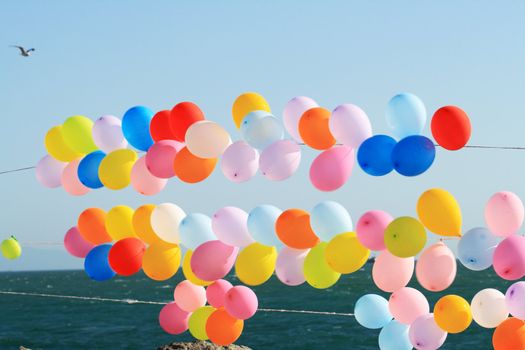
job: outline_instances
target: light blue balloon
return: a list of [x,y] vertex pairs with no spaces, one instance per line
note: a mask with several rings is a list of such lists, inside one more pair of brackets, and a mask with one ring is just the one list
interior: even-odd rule
[[383,327],[379,335],[378,341],[380,350],[409,350],[414,349],[412,345],[409,338],[409,326],[401,323],[395,320],[391,320],[387,325]]
[[143,151],[147,151],[153,144],[153,140],[150,133],[150,123],[154,113],[153,111],[146,107],[140,106],[135,106],[126,111],[122,119],[122,131],[124,136],[129,143],[130,144],[137,149]]
[[374,294],[366,294],[359,298],[355,304],[354,313],[357,322],[364,327],[371,329],[378,329],[383,327],[392,320],[392,316],[389,310],[388,301],[380,295]]
[[260,205],[251,211],[248,216],[247,224],[248,230],[254,240],[262,244],[270,246],[275,246],[279,248],[283,246],[276,233],[275,228],[275,223],[277,219],[281,214],[282,210],[272,205]]
[[241,124],[240,129],[243,139],[254,148],[262,150],[271,144],[284,138],[284,130],[281,122],[271,114],[265,111],[253,111],[246,116]]
[[460,238],[457,249],[458,251],[458,257],[461,263],[470,270],[479,271],[489,268],[492,264],[494,251],[500,240],[500,239],[495,236],[486,228],[473,228],[466,233]]
[[179,223],[179,232],[181,244],[187,248],[193,250],[195,250],[198,246],[207,241],[216,240],[217,238],[212,229],[211,218],[204,214],[198,213],[190,213]]
[[387,105],[386,114],[386,119],[395,136],[399,139],[402,139],[408,136],[421,134],[427,119],[426,109],[420,98],[413,94],[409,93],[401,93],[391,98]]
[[351,217],[347,210],[340,204],[334,201],[325,201],[316,205],[312,210],[310,216],[310,224],[315,234],[323,241],[328,242],[335,236],[342,233],[353,231],[353,225]]

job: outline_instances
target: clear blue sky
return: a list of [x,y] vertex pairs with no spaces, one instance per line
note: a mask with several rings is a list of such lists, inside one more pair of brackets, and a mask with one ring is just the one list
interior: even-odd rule
[[[155,110],[166,109],[185,99],[199,103],[208,118],[226,125],[235,140],[240,138],[231,120],[230,107],[236,96],[245,91],[257,91],[265,96],[279,118],[286,102],[296,95],[307,95],[329,109],[343,103],[356,103],[369,114],[375,133],[389,132],[383,116],[387,100],[397,92],[410,91],[420,96],[431,113],[446,103],[461,106],[469,113],[474,128],[471,144],[524,145],[525,38],[524,1],[286,1],[33,1],[0,1],[0,170],[34,165],[45,153],[43,141],[46,130],[71,115],[84,114],[94,119],[105,113],[120,116],[132,105],[146,105]],[[432,169],[418,178],[404,178],[394,173],[382,178],[367,177],[357,166],[349,182],[336,193],[322,193],[311,187],[306,173],[315,152],[306,149],[300,171],[290,180],[276,184],[259,177],[241,185],[228,182],[218,169],[206,182],[188,186],[172,179],[163,193],[153,197],[141,197],[131,189],[120,191],[99,190],[79,198],[67,195],[62,189],[52,190],[40,187],[31,171],[0,176],[0,238],[15,234],[22,243],[40,241],[60,242],[83,208],[96,206],[108,209],[117,204],[136,206],[146,203],[176,202],[188,212],[212,213],[224,205],[236,205],[248,210],[261,203],[310,209],[319,201],[329,199],[340,201],[349,209],[355,221],[367,209],[384,209],[396,216],[415,215],[415,204],[419,194],[430,187],[444,187],[454,194],[463,208],[464,229],[484,224],[482,207],[493,192],[504,189],[513,191],[525,199],[524,170],[525,152],[514,151],[466,150],[455,152],[439,151]],[[82,266],[82,260],[71,257],[60,247],[44,249],[27,247],[22,258],[12,263],[0,258],[0,270],[75,268]],[[37,48],[30,59],[19,56],[12,43]]]

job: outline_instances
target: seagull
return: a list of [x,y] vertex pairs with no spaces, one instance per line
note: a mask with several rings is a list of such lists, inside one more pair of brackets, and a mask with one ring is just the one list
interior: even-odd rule
[[20,55],[25,56],[23,57],[28,57],[32,54],[30,53],[36,50],[34,48],[28,49],[28,50],[20,46],[15,45],[11,45],[10,47],[14,47],[19,49],[20,51]]

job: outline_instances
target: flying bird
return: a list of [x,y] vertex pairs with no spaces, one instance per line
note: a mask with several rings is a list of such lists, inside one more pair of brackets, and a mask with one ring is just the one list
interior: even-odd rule
[[11,45],[10,47],[18,48],[20,51],[20,55],[25,56],[23,57],[28,57],[32,54],[30,53],[36,50],[34,48],[28,49],[26,49],[23,47],[15,45]]

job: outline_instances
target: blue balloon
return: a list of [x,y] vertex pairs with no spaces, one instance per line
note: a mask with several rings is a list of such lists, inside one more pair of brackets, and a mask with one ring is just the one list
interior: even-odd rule
[[190,213],[179,223],[179,232],[181,244],[187,248],[193,250],[206,241],[216,240],[217,238],[212,229],[211,218],[206,215],[199,213]]
[[105,153],[101,151],[95,151],[88,154],[80,161],[78,166],[77,173],[79,179],[82,184],[89,188],[94,189],[104,187],[99,177],[98,172],[99,166],[102,160],[105,156]]
[[283,245],[276,234],[275,225],[277,218],[282,214],[282,210],[272,205],[261,205],[256,207],[249,213],[247,221],[248,230],[253,239],[258,242],[265,245],[270,246],[282,247]]
[[386,326],[384,326],[380,332],[378,340],[380,350],[409,350],[414,349],[412,345],[409,338],[409,326],[401,323],[395,320],[391,320]]
[[457,249],[458,253],[458,258],[463,265],[470,270],[479,271],[489,268],[492,264],[493,260],[493,255],[497,245],[500,241],[500,239],[492,234],[487,228],[473,228],[466,233],[460,238]]
[[370,175],[377,176],[382,176],[388,174],[393,170],[392,157],[392,152],[397,142],[392,137],[385,135],[375,135],[365,140],[359,147],[357,155],[357,159],[360,166],[364,171]]
[[253,147],[261,150],[265,148],[276,141],[283,139],[284,135],[284,130],[280,121],[273,115],[265,111],[253,111],[246,116],[243,120],[240,127],[241,134],[244,140]]
[[126,111],[122,119],[122,131],[124,136],[129,143],[138,150],[147,151],[153,144],[153,140],[150,133],[150,123],[154,113],[153,111],[146,107],[140,106],[135,106]]
[[351,232],[353,229],[353,225],[351,217],[347,210],[339,203],[332,201],[325,201],[317,204],[312,210],[310,216],[310,224],[315,234],[323,241],[328,242],[336,235],[347,232]]
[[392,162],[395,170],[402,175],[407,176],[416,176],[425,172],[432,164],[435,158],[435,147],[432,141],[427,137],[419,135],[413,135],[400,140],[395,146],[392,152]]
[[416,95],[409,93],[403,93],[393,96],[387,105],[386,114],[386,119],[394,134],[399,140],[411,135],[417,135],[421,133],[425,125],[427,117],[426,109],[422,101]]
[[116,274],[110,267],[108,258],[109,252],[112,246],[111,244],[103,244],[95,247],[88,253],[85,259],[84,264],[84,268],[87,275],[92,279],[98,281],[105,281],[110,279]]
[[364,327],[371,329],[378,329],[383,327],[392,320],[392,316],[389,310],[388,301],[380,295],[374,294],[366,294],[359,298],[355,304],[354,315],[358,323]]

